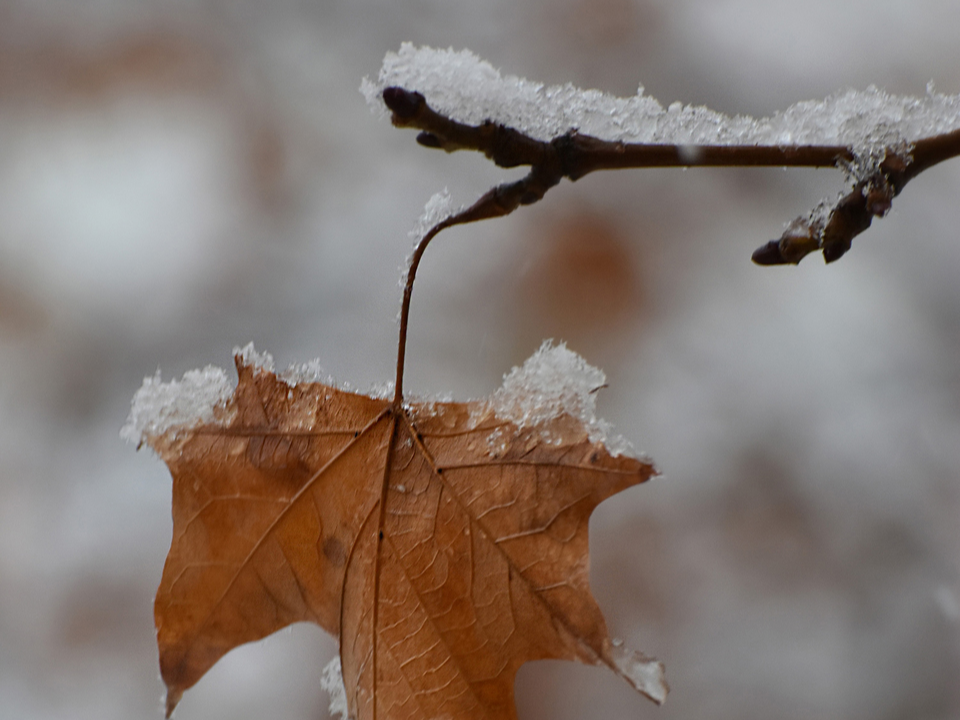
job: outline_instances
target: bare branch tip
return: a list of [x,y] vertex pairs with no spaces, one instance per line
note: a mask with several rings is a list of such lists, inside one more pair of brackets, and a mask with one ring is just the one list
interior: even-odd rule
[[770,266],[786,264],[792,264],[784,258],[781,252],[779,240],[772,240],[754,251],[751,257],[752,262],[758,265],[765,266]]
[[384,102],[393,114],[395,122],[405,122],[415,118],[426,104],[425,98],[421,93],[409,91],[401,87],[393,86],[384,89],[382,95]]
[[829,264],[839,260],[851,247],[849,240],[845,242],[837,242],[829,244],[825,244],[822,251],[825,263]]
[[443,149],[443,144],[439,137],[433,133],[423,131],[418,134],[415,141],[422,146],[435,149]]

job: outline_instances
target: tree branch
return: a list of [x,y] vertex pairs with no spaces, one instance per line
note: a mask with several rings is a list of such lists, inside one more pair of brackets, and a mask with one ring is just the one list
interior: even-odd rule
[[[593,171],[655,167],[802,167],[833,167],[858,160],[850,147],[836,146],[684,145],[627,143],[606,141],[572,130],[548,142],[537,140],[509,127],[488,121],[474,127],[452,120],[430,108],[422,94],[390,86],[383,91],[383,100],[391,112],[394,126],[421,129],[416,141],[423,146],[448,151],[469,150],[480,152],[501,167],[531,166],[531,172],[521,180],[496,187],[476,202],[456,224],[505,215],[519,207],[540,200],[548,189],[565,177],[574,181]],[[828,213],[796,219],[778,240],[771,241],[754,252],[753,261],[762,265],[795,264],[812,251],[821,250],[827,263],[837,260],[849,249],[853,238],[868,228],[874,217],[881,217],[889,211],[893,199],[913,177],[939,162],[960,155],[960,130],[916,141],[908,153],[898,154],[888,150],[877,171],[856,184]]]
[[[852,149],[839,146],[681,145],[612,142],[570,131],[546,143],[509,127],[488,121],[476,126],[459,123],[430,109],[423,95],[397,87],[387,87],[382,94],[395,126],[418,129],[417,142],[426,147],[452,152],[460,150],[479,151],[500,167],[530,166],[530,172],[523,179],[493,187],[471,206],[437,223],[424,235],[414,251],[407,274],[401,308],[394,406],[398,411],[402,403],[406,341],[413,285],[422,256],[430,242],[443,230],[453,226],[508,215],[522,205],[532,204],[542,199],[548,190],[565,178],[574,181],[594,171],[654,167],[831,167],[858,162]],[[960,155],[960,130],[916,141],[908,155],[888,152],[874,173],[862,180],[829,211],[795,219],[781,237],[757,249],[751,258],[759,265],[797,264],[808,254],[819,249],[829,264],[850,250],[852,239],[870,226],[873,218],[886,215],[894,198],[912,178],[941,161]]]

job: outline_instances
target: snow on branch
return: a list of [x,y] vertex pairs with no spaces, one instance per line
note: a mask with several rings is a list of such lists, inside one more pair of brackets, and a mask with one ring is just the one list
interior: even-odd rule
[[619,98],[594,89],[584,90],[570,84],[549,86],[512,75],[505,75],[468,50],[437,49],[404,43],[398,53],[386,53],[377,83],[365,78],[360,91],[377,110],[384,88],[399,87],[423,94],[438,113],[463,124],[478,125],[488,121],[508,126],[536,140],[548,141],[571,130],[603,140],[628,143],[684,145],[836,145],[848,147],[861,156],[876,147],[888,147],[960,129],[960,96],[934,93],[931,86],[923,97],[896,96],[872,86],[864,90],[844,90],[821,100],[800,102],[772,116],[758,119],[744,115],[732,117],[703,107],[674,103],[665,108],[640,87],[635,97]]
[[910,179],[936,163],[960,154],[960,96],[934,93],[931,86],[923,97],[895,96],[873,87],[863,91],[846,90],[819,101],[802,101],[768,118],[732,117],[707,109],[675,103],[666,108],[640,91],[633,98],[619,98],[594,90],[582,90],[571,85],[549,86],[502,73],[471,52],[419,48],[405,42],[398,53],[387,53],[377,82],[365,78],[360,89],[374,107],[389,109],[394,126],[419,128],[418,143],[447,151],[472,150],[481,152],[501,167],[531,166],[528,177],[496,187],[470,207],[445,219],[425,241],[445,227],[508,214],[521,205],[534,203],[564,177],[574,181],[595,170],[674,166],[838,166],[846,171],[854,187],[832,210],[821,208],[792,222],[781,238],[759,248],[752,259],[759,264],[794,264],[811,251],[821,250],[827,263],[838,259],[849,249],[852,239],[889,210],[893,199]]

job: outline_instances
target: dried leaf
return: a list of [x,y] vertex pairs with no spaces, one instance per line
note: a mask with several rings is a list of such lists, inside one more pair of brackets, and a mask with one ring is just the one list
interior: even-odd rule
[[195,422],[149,427],[142,437],[165,459],[173,476],[173,539],[155,605],[161,672],[168,689],[168,716],[183,693],[232,647],[264,637],[292,623],[311,620],[338,637],[349,715],[359,720],[515,718],[513,679],[522,663],[547,657],[608,666],[657,703],[667,695],[661,664],[612,642],[589,587],[588,520],[594,508],[607,497],[648,479],[656,470],[645,461],[610,454],[575,410],[527,422],[501,410],[504,402],[410,403],[398,410],[390,401],[348,392],[317,382],[289,383],[238,353],[239,383],[233,395]]

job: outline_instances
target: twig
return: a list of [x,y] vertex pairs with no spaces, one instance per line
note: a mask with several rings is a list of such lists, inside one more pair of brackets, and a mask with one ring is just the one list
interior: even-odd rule
[[[530,175],[515,184],[522,205],[538,201],[547,190],[565,177],[573,181],[597,170],[661,167],[760,167],[831,167],[857,160],[851,148],[840,146],[779,146],[635,144],[600,140],[573,130],[546,143],[506,126],[487,121],[476,127],[457,122],[431,109],[422,95],[396,86],[384,89],[382,98],[391,112],[394,126],[420,129],[417,141],[422,145],[447,151],[470,150],[481,152],[500,167],[532,166]],[[915,141],[907,157],[889,152],[874,175],[859,182],[852,192],[842,198],[824,220],[798,218],[781,237],[756,250],[752,259],[760,265],[794,264],[814,250],[821,250],[827,263],[835,261],[849,249],[853,238],[870,226],[873,217],[883,217],[894,198],[913,177],[941,161],[960,155],[960,130]]]
[[[397,410],[403,402],[402,387],[409,311],[413,285],[422,255],[433,238],[445,228],[510,214],[520,206],[535,203],[564,178],[575,181],[594,171],[654,167],[832,167],[857,161],[851,148],[840,146],[681,145],[659,144],[635,144],[603,140],[572,130],[548,142],[534,139],[516,129],[489,121],[476,126],[460,123],[433,111],[422,94],[397,87],[384,88],[382,98],[391,111],[393,125],[421,130],[416,141],[423,146],[451,152],[469,150],[480,152],[502,168],[530,166],[530,172],[521,180],[496,186],[478,199],[473,205],[431,227],[415,249],[408,272],[402,302],[394,405]],[[751,259],[759,265],[795,264],[812,251],[821,250],[827,263],[833,262],[850,250],[852,239],[869,227],[874,217],[883,217],[908,181],[939,162],[960,155],[960,130],[915,141],[906,157],[889,151],[874,174],[862,180],[822,218],[797,218],[780,237],[755,250]]]
[[399,326],[399,337],[394,399],[393,404],[395,411],[399,412],[403,402],[403,395],[402,391],[407,333],[410,306],[413,286],[422,256],[430,242],[443,230],[453,226],[507,215],[522,204],[529,204],[543,197],[548,188],[559,181],[559,177],[549,185],[541,186],[534,170],[525,178],[513,183],[506,183],[492,189],[479,198],[473,205],[441,221],[432,227],[418,243],[411,258],[404,287]]

